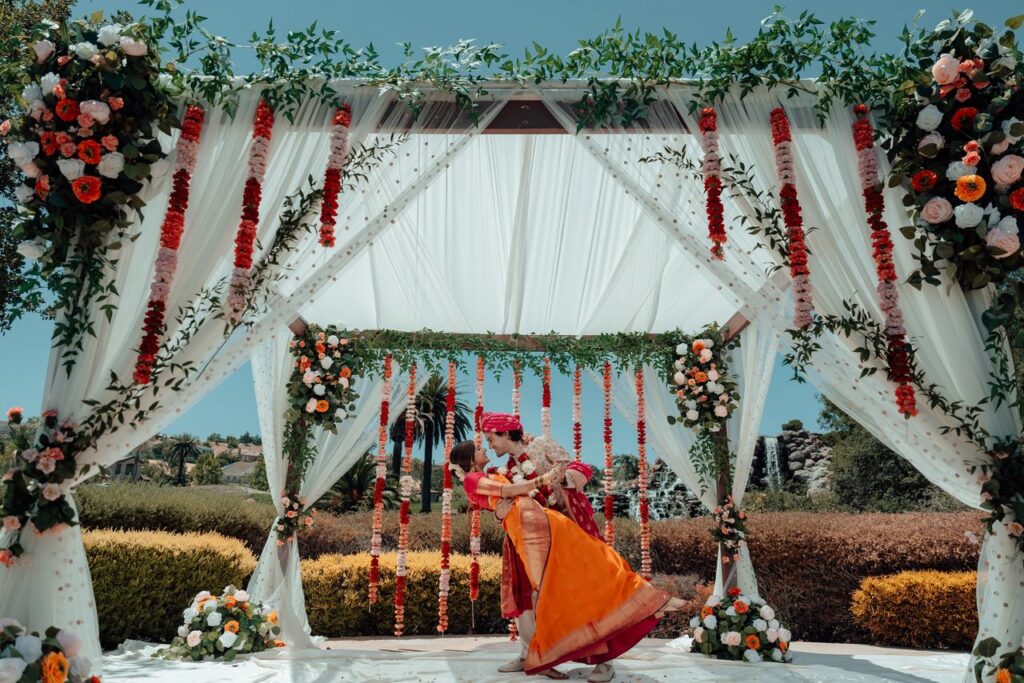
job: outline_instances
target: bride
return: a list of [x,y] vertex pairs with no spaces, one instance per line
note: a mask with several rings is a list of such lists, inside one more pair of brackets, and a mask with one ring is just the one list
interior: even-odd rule
[[530,497],[531,492],[564,476],[564,467],[555,468],[540,477],[514,485],[499,475],[486,475],[483,470],[489,459],[470,441],[463,441],[453,448],[450,456],[451,468],[462,481],[469,500],[483,508],[493,511],[514,544],[538,597],[535,604],[536,630],[526,658],[525,673],[561,678],[558,672],[549,670],[561,663],[572,660],[593,665],[614,659],[631,648],[650,632],[665,614],[685,608],[689,604],[657,589],[633,571],[624,559],[603,542],[589,535],[567,516],[544,508]]

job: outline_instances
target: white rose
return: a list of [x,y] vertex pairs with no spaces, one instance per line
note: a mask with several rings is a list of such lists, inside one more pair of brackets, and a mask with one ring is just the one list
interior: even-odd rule
[[1017,219],[1012,216],[1003,217],[996,226],[997,229],[1008,234],[1014,235],[1018,234],[1019,230]]
[[520,464],[520,468],[524,474],[529,475],[535,472],[536,468],[532,461],[528,460]]
[[338,420],[342,420],[347,419],[348,415],[347,411],[339,407],[335,412],[335,418]]
[[778,637],[781,642],[788,643],[791,639],[791,633],[788,629],[780,628],[778,632]]
[[721,596],[716,594],[712,594],[706,602],[706,605],[712,607],[717,607],[721,602]]
[[705,338],[707,339],[702,339],[701,342],[704,346],[705,348],[710,349],[714,347],[714,341],[709,338]]
[[956,225],[961,228],[972,228],[978,225],[984,216],[984,209],[976,204],[972,203],[968,203],[955,207],[954,212]]
[[323,396],[326,392],[326,387],[322,384],[317,384],[313,386],[313,393],[318,396]]
[[34,190],[25,184],[22,184],[15,189],[15,196],[19,203],[26,204],[34,197]]
[[103,155],[97,169],[100,175],[105,177],[114,179],[118,178],[125,166],[125,159],[122,153],[117,152],[114,152]]
[[1018,125],[1024,123],[1015,117],[1013,117],[1003,122],[1002,129],[1006,137],[1006,139],[1010,144],[1014,144],[1020,140],[1022,136],[1015,136],[1011,134],[1011,130],[1014,125]]
[[780,628],[780,623],[776,618],[768,619],[769,623],[769,628],[776,629]]
[[916,120],[916,125],[920,128],[929,132],[935,130],[941,123],[943,118],[943,114],[935,105],[929,104],[920,111]]
[[22,92],[22,96],[25,101],[30,103],[42,100],[43,94],[41,87],[37,83],[32,83],[26,86],[25,86]]
[[696,410],[697,406],[697,404],[696,400],[687,400],[684,405],[689,410]]
[[93,118],[95,122],[101,125],[108,123],[110,118],[111,112],[110,106],[100,100],[85,100],[80,105],[80,112],[87,114]]
[[218,640],[223,645],[225,649],[230,649],[234,645],[238,638],[237,634],[229,631],[224,631],[226,632],[222,633]]
[[41,92],[43,96],[52,94],[55,86],[59,84],[61,79],[58,74],[50,72],[44,75],[40,80]]
[[762,619],[756,619],[751,623],[758,632],[763,632],[767,630],[767,622]]
[[720,377],[720,375],[717,370],[712,369],[708,371],[707,375],[708,375],[709,380],[717,382]]
[[36,55],[38,64],[42,64],[44,62],[51,56],[55,49],[55,46],[53,42],[49,40],[42,40],[37,42],[33,45],[33,49]]
[[170,163],[165,158],[151,164],[150,169],[150,174],[153,179],[163,178],[170,171]]
[[18,166],[24,166],[32,162],[39,153],[39,144],[35,142],[12,142],[7,145],[7,153],[11,160]]
[[773,627],[769,627],[765,632],[766,637],[769,642],[776,642],[778,638],[778,629]]
[[63,176],[70,181],[72,181],[84,175],[85,167],[84,161],[72,158],[70,159],[60,159],[57,164]]
[[17,637],[14,642],[14,647],[25,661],[31,664],[37,661],[40,657],[42,653],[42,643],[39,637],[28,634],[24,634]]
[[198,612],[195,607],[190,607],[183,611],[183,618],[186,623],[189,623],[197,616]]
[[39,260],[45,252],[45,244],[37,240],[21,241],[17,246],[17,251],[25,258],[31,260]]
[[193,600],[193,605],[197,604],[201,600],[211,597],[210,591],[202,591],[197,593]]
[[183,638],[187,637],[189,630],[187,626],[182,625],[177,628],[177,635]]
[[690,619],[690,620],[689,624],[691,628],[694,628],[699,626],[701,622],[699,616],[695,616]]
[[25,660],[19,657],[7,657],[0,660],[0,683],[16,683],[21,679],[22,675],[28,664]]
[[212,612],[216,610],[218,605],[216,600],[209,600],[203,604],[203,610],[208,613]]
[[70,51],[75,53],[80,59],[89,60],[99,52],[99,50],[96,45],[88,42],[82,42],[70,46]]
[[688,352],[688,346],[684,343],[680,343],[676,348],[675,352],[677,356],[686,356]]
[[704,629],[700,627],[696,627],[693,632],[693,638],[696,643],[701,643],[703,637]]
[[199,645],[201,641],[202,636],[202,632],[198,630],[192,630],[186,637],[186,642],[189,647],[195,647]]
[[680,371],[685,369],[686,365],[682,359],[678,359],[672,364],[676,371]]
[[783,662],[783,654],[779,648],[774,648],[771,652],[771,659],[776,662]]
[[58,632],[56,637],[61,646],[65,655],[69,658],[74,658],[79,655],[82,647],[82,640],[78,635],[71,631],[66,630],[62,630]]
[[513,483],[521,483],[525,481],[525,477],[521,474],[517,473],[518,474],[513,475],[512,480]]
[[684,373],[680,372],[676,372],[673,377],[674,382],[678,385],[686,384],[687,379]]
[[333,364],[333,359],[328,356],[323,357],[325,358],[320,359],[320,363],[323,369],[329,369]]
[[921,151],[926,147],[930,146],[934,146],[936,151],[943,148],[945,145],[944,137],[937,131],[932,131],[923,137],[918,144],[918,150]]
[[703,621],[704,626],[709,629],[714,629],[717,625],[717,618],[714,614],[710,614],[705,617]]
[[954,161],[947,167],[946,176],[949,181],[955,181],[964,176],[968,175],[972,175],[976,173],[977,167],[965,164],[961,161]]
[[731,616],[736,616],[736,612],[734,607],[732,606],[731,606],[727,608],[726,613],[728,616],[733,617]]
[[695,409],[687,411],[685,416],[687,420],[695,422],[699,419],[699,414]]
[[328,336],[327,341],[327,343],[331,346],[337,346],[339,342],[339,338],[335,335],[331,334],[333,335]]
[[720,404],[715,406],[714,411],[715,416],[722,418],[728,417],[728,407],[724,405]]
[[123,50],[126,55],[134,57],[142,56],[146,54],[148,49],[146,43],[126,36],[122,36],[119,41],[121,49]]
[[121,27],[117,25],[107,25],[100,28],[98,34],[98,42],[107,47],[112,46],[118,43],[121,35]]
[[219,612],[213,612],[206,617],[208,627],[217,627],[221,625],[222,619],[222,614]]
[[249,597],[248,593],[244,590],[239,590],[234,593],[234,598],[239,602],[249,602]]
[[747,662],[754,663],[761,662],[762,658],[760,654],[755,650],[749,648],[745,650],[743,657]]
[[765,605],[760,609],[759,614],[761,618],[769,621],[775,619],[775,613],[773,608],[769,605]]

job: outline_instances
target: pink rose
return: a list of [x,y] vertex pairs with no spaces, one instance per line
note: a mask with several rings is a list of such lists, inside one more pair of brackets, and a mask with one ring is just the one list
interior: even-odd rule
[[69,142],[62,145],[60,151],[63,157],[70,157],[74,156],[77,152],[77,147],[73,142]]
[[997,259],[1007,258],[1019,250],[1020,244],[1018,235],[1008,233],[998,229],[991,229],[986,236],[986,244],[990,247],[1000,249],[1003,253],[995,255]]
[[0,125],[0,136],[5,136],[9,133],[11,128],[11,124],[9,120],[4,120]]
[[934,225],[943,223],[949,220],[953,215],[953,208],[949,201],[941,197],[934,197],[926,203],[921,212],[921,217],[927,222]]
[[728,646],[739,646],[742,642],[742,637],[740,633],[735,631],[730,631],[725,634],[722,638],[723,643]]
[[952,83],[958,78],[960,69],[960,60],[947,53],[942,55],[932,67],[932,74],[935,81],[940,85],[947,85]]
[[965,102],[970,98],[972,94],[970,90],[965,88],[961,88],[956,91],[955,98],[958,102]]
[[1014,154],[1010,154],[1001,158],[992,165],[991,170],[993,179],[1000,185],[1010,185],[1016,182],[1021,176],[1022,170],[1024,170],[1024,158]]
[[980,153],[976,151],[966,152],[962,159],[963,163],[969,166],[976,166],[980,163],[981,159]]
[[4,530],[9,532],[18,530],[21,526],[20,519],[16,516],[5,516],[3,519],[3,526]]
[[1024,533],[1024,525],[1016,521],[1009,524],[1007,528],[1010,534],[1014,536],[1019,537]]
[[62,493],[59,485],[52,483],[47,483],[42,488],[43,497],[49,501],[55,501],[61,497]]

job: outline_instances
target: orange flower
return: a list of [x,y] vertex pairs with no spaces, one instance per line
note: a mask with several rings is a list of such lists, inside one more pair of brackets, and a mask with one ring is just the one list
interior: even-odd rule
[[702,341],[698,340],[693,342],[692,348],[693,352],[699,354],[705,347]]
[[227,622],[224,626],[224,631],[233,633],[237,634],[240,628],[239,622],[235,620],[232,620]]
[[76,120],[79,114],[79,106],[77,102],[73,100],[64,98],[58,101],[55,106],[55,114],[63,121],[68,122]]
[[983,178],[977,175],[968,175],[960,177],[957,181],[957,186],[954,193],[961,201],[968,202],[972,202],[982,197],[986,190],[986,184]]
[[267,619],[269,623],[274,624],[278,624],[278,615],[276,611],[271,611],[268,615]]
[[102,149],[96,141],[91,139],[80,142],[78,148],[78,155],[80,159],[86,163],[95,165],[100,163],[101,159]]
[[308,357],[303,355],[299,360],[299,371],[304,372],[309,369],[311,365],[311,361]]
[[330,406],[328,401],[324,400],[321,400],[317,402],[316,408],[316,412],[323,413],[328,411]]
[[66,657],[60,652],[50,652],[43,658],[41,674],[41,683],[64,683],[67,681],[69,672],[69,663]]
[[757,635],[752,634],[747,636],[745,641],[748,648],[755,650],[759,650],[761,646],[761,643]]
[[286,643],[282,640],[275,640],[274,642],[274,646],[279,648],[281,647],[285,647]]
[[237,600],[232,596],[225,596],[224,601],[226,608],[231,609],[235,608],[237,604]]
[[351,377],[352,373],[351,368],[347,367],[343,367],[339,374],[339,376],[346,379]]
[[73,192],[76,197],[81,203],[88,204],[96,202],[100,197],[101,182],[97,177],[85,175],[75,179],[71,184]]
[[782,652],[784,655],[788,649],[788,643],[780,641],[778,641],[777,644],[778,647]]
[[709,615],[713,614],[713,609],[710,605],[705,605],[701,610],[701,618],[702,620]]
[[749,607],[748,603],[738,600],[733,602],[733,606],[737,614],[745,614],[749,612]]
[[706,382],[708,378],[706,373],[702,371],[695,372],[694,378],[698,383],[702,383]]
[[995,678],[995,683],[1011,683],[1012,679],[1011,673],[1008,669],[1004,668],[998,668]]

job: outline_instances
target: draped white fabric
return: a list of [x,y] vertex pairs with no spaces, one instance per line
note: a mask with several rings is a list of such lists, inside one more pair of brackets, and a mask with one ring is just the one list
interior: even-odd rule
[[[314,437],[314,459],[308,464],[300,489],[300,498],[306,500],[306,510],[310,507],[377,442],[383,379],[358,379],[355,385],[358,395],[355,412],[337,426],[337,434],[317,428]],[[283,446],[286,426],[285,413],[288,408],[287,384],[294,364],[287,346],[292,337],[284,328],[257,348],[252,355],[252,371],[269,489],[278,517],[285,512],[279,493],[286,485],[288,462]],[[272,528],[247,588],[252,600],[274,607],[278,612],[282,640],[292,649],[315,648],[306,612],[300,572],[300,554],[297,539],[282,546],[278,545],[276,531]],[[394,374],[389,402],[397,414],[404,410],[408,396],[408,372],[400,371]],[[421,373],[417,380],[417,390],[426,383],[427,373]]]

